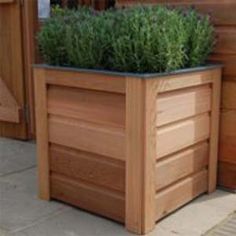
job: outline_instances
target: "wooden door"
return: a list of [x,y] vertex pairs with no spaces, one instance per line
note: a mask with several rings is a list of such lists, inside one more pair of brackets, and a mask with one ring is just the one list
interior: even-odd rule
[[24,65],[23,44],[22,16],[21,13],[22,8],[21,4],[22,4],[21,0],[0,0],[0,136],[10,137],[20,139],[27,139],[27,122],[26,115],[27,109],[25,97]]

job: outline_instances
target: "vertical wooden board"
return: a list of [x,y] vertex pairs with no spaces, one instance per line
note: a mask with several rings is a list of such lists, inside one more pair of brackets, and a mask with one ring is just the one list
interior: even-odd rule
[[48,128],[47,105],[47,87],[45,79],[45,69],[34,69],[35,88],[36,104],[35,103],[36,115],[36,126],[37,134],[36,138],[37,142],[37,152],[38,166],[39,196],[41,199],[48,200],[50,199],[49,173],[49,161],[48,138]]
[[126,201],[126,217],[125,221],[126,227],[129,231],[139,234],[143,233],[142,232],[142,226],[143,204],[143,183],[144,185],[143,176],[144,152],[144,95],[145,97],[144,88],[144,81],[141,79],[131,78],[127,78],[126,85],[126,159]]
[[22,34],[21,7],[19,1],[15,1],[10,3],[0,4],[0,42],[1,40],[0,49],[0,77],[1,77],[22,111],[20,115],[20,123],[16,124],[9,122],[0,122],[0,136],[13,137],[11,138],[27,139],[27,126],[24,112],[23,111],[25,107],[25,96],[23,62]]
[[213,81],[212,86],[212,98],[211,117],[210,138],[210,144],[209,163],[208,172],[209,176],[208,191],[209,193],[213,192],[216,189],[217,175],[218,151],[219,139],[219,131],[220,111],[221,91],[221,70],[216,70],[212,72]]
[[143,213],[143,222],[144,220],[142,232],[146,233],[150,231],[154,228],[155,222],[155,207],[156,203],[155,198],[156,188],[155,183],[155,179],[156,167],[155,169],[156,161],[156,130],[157,116],[155,108],[157,107],[156,102],[158,94],[157,93],[160,80],[146,80],[145,83],[145,105],[144,103],[145,109],[145,120],[144,125],[145,127],[144,144],[144,197],[143,202],[144,206]]
[[127,229],[135,233],[143,234],[151,231],[155,225],[155,165],[156,143],[156,99],[158,88],[158,80],[144,80],[136,78],[127,78],[126,103],[126,136],[126,143],[127,147],[126,152],[127,157],[126,164],[126,225]]
[[23,37],[24,59],[25,82],[26,97],[26,101],[28,108],[28,121],[29,125],[28,130],[29,136],[34,139],[36,134],[35,131],[35,111],[34,106],[35,108],[34,92],[33,69],[32,65],[36,63],[37,44],[37,40],[36,36],[38,28],[38,1],[34,0],[25,0],[22,9],[22,21]]

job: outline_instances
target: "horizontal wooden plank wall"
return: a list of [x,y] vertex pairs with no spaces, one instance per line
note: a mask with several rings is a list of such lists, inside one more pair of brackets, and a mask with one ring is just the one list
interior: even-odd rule
[[125,222],[125,111],[125,78],[121,78],[111,79],[111,77],[102,75],[95,77],[93,73],[89,74],[69,71],[61,71],[38,69],[35,72],[35,79],[37,126],[38,129],[37,133],[39,165],[40,195],[41,198],[47,200],[51,198],[58,199],[113,219],[121,222]]
[[187,0],[144,0],[140,1],[136,0],[117,0],[117,7],[130,6],[142,2],[155,4],[159,3],[164,4],[169,4],[177,6],[194,6],[203,13],[210,13],[212,20],[216,27],[216,31],[218,40],[214,53],[211,57],[212,60],[223,62],[225,65],[224,71],[222,104],[221,117],[220,151],[219,175],[218,184],[236,191],[236,116],[236,0],[207,0],[203,1]]

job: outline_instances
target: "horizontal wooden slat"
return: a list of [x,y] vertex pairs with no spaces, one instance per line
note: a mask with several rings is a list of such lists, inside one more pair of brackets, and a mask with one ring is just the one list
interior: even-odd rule
[[228,161],[236,164],[236,138],[236,110],[223,110],[221,114],[221,118],[220,143],[220,150],[219,159],[222,161]]
[[203,169],[207,166],[209,153],[209,144],[205,142],[192,147],[188,149],[170,157],[169,158],[162,161],[159,161],[156,166],[156,189],[158,190],[171,184],[189,175],[197,172]]
[[166,93],[159,95],[157,99],[157,126],[159,127],[166,124],[189,117],[193,116],[210,111],[211,107],[211,88],[207,85],[201,86],[188,89],[178,90],[174,92]]
[[223,82],[222,91],[222,105],[223,109],[232,109],[236,110],[236,80],[234,81],[225,81]]
[[125,206],[124,195],[101,188],[98,187],[85,182],[78,182],[60,175],[55,175],[57,174],[52,173],[51,178],[51,196],[56,199],[64,201],[89,211],[111,218],[118,221],[123,222],[125,213]]
[[219,164],[218,177],[218,181],[219,185],[234,191],[236,191],[236,163],[234,164],[230,162],[224,162],[220,161]]
[[235,55],[223,54],[213,54],[210,58],[211,61],[215,62],[219,62],[224,64],[223,73],[224,77],[230,77],[234,80],[236,80],[236,53]]
[[166,92],[190,87],[195,86],[207,84],[212,82],[212,76],[213,70],[207,70],[209,71],[204,71],[196,73],[190,73],[178,75],[169,76],[167,77],[163,77],[163,79],[160,79],[158,90],[158,93]]
[[74,149],[69,149],[62,146],[55,145],[51,145],[49,154],[50,160],[50,165],[51,171],[67,176],[73,179],[81,179],[107,188],[112,189],[119,191],[124,192],[125,188],[125,162],[109,158],[94,154],[88,152],[78,151]]
[[204,0],[200,1],[192,0],[117,0],[117,6],[120,7],[125,6],[129,6],[140,3],[145,3],[145,4],[149,3],[154,4],[160,3],[158,4],[170,4],[176,6],[186,6],[188,7],[193,6],[200,11],[205,14],[210,14],[211,17],[213,22],[218,25],[236,25],[236,16],[235,12],[236,4],[235,0],[226,0],[222,1],[216,0]]
[[53,143],[86,151],[118,159],[125,160],[125,134],[124,129],[120,128],[108,127],[86,122],[83,122],[79,120],[72,119],[56,116],[49,116],[49,141]]
[[196,197],[202,193],[206,192],[207,188],[207,182],[208,175],[207,170],[204,170],[192,176],[187,178],[180,182],[168,188],[163,191],[160,191],[156,196],[156,220],[158,220],[170,213],[181,206],[185,204]]
[[165,156],[173,153],[192,145],[209,138],[210,130],[210,119],[209,114],[204,114],[199,116],[192,118],[157,129],[157,138],[156,142],[157,148],[157,160]]
[[103,124],[125,127],[125,96],[117,93],[112,93],[82,89],[79,89],[67,87],[53,86],[49,86],[48,93],[48,110],[50,114],[59,115],[80,119],[87,121],[91,121],[97,123],[105,123]]
[[125,77],[113,76],[99,74],[93,73],[88,73],[76,72],[67,70],[63,71],[59,71],[50,69],[46,71],[46,76],[47,80],[46,80],[48,84],[61,85],[71,87],[75,87],[95,90],[113,92],[121,93],[125,93]]
[[[215,46],[214,52],[218,54],[236,54],[236,23],[235,26],[228,26],[216,27],[217,39],[216,48]],[[236,6],[235,4],[235,8],[236,10]]]

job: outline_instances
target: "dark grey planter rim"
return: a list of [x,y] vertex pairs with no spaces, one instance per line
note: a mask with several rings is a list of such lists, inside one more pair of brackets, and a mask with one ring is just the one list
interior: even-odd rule
[[222,64],[218,63],[210,63],[203,66],[196,67],[183,69],[178,70],[170,72],[158,73],[138,73],[122,72],[105,70],[89,69],[76,68],[72,67],[58,66],[53,66],[45,64],[36,64],[32,67],[37,68],[43,68],[51,70],[71,71],[75,72],[86,73],[90,73],[106,75],[117,76],[128,77],[132,77],[144,79],[148,79],[161,77],[175,75],[184,74],[194,72],[199,72],[211,69],[222,68],[223,66]]

